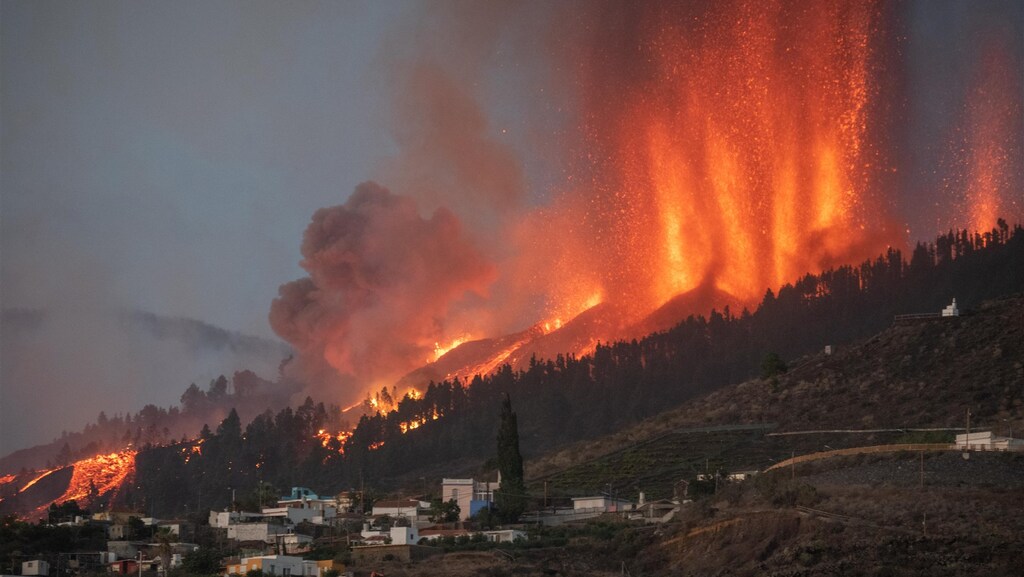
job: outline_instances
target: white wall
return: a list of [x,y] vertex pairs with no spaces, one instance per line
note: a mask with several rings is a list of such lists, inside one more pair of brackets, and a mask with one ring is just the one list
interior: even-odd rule
[[396,545],[415,544],[419,541],[418,529],[414,527],[392,527],[390,531],[391,543]]
[[233,524],[228,527],[228,538],[240,541],[262,541],[267,542],[271,541],[270,536],[285,533],[285,528],[279,525],[267,523],[245,523],[243,524]]

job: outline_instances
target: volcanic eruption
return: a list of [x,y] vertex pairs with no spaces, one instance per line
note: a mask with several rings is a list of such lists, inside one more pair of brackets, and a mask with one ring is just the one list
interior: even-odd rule
[[[275,330],[298,349],[306,381],[324,380],[325,365],[351,388],[336,395],[348,401],[396,380],[431,360],[427,367],[407,375],[402,384],[423,385],[428,379],[469,376],[507,362],[519,367],[534,357],[585,353],[599,341],[639,336],[715,306],[755,306],[766,290],[830,266],[860,261],[908,241],[906,219],[893,201],[901,157],[900,87],[889,83],[913,65],[901,54],[902,30],[898,9],[880,2],[841,0],[814,2],[733,0],[722,2],[601,3],[502,10],[502,26],[486,20],[493,37],[473,36],[474,50],[509,67],[508,52],[529,55],[515,64],[524,97],[538,107],[537,124],[550,123],[552,105],[559,109],[552,127],[530,125],[521,143],[545,135],[544,152],[555,148],[561,177],[523,195],[529,159],[516,163],[510,139],[481,112],[490,96],[479,63],[453,51],[448,34],[414,34],[416,47],[396,69],[395,85],[414,89],[396,95],[399,155],[378,178],[386,186],[391,175],[400,185],[391,192],[369,194],[363,184],[345,205],[317,212],[302,247],[309,277],[284,285],[270,315]],[[967,95],[960,133],[964,144],[956,176],[968,201],[942,218],[940,226],[993,226],[996,215],[1019,220],[1022,177],[1020,38],[1011,40],[979,66],[975,91]],[[396,225],[376,226],[374,218],[354,218],[370,198],[387,198],[403,215]],[[488,11],[452,9],[428,19],[431,25],[466,32]],[[542,32],[523,24],[536,20],[540,9],[549,27]],[[445,203],[431,218],[418,214],[416,200],[429,209]],[[448,122],[457,139],[437,127]],[[458,113],[442,114],[448,101]],[[472,163],[459,155],[476,150]],[[349,251],[347,237],[361,248]]]

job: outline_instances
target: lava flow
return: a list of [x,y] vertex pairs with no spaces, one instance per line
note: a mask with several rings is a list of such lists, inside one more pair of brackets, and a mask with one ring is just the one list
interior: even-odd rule
[[89,458],[80,460],[74,463],[72,477],[67,488],[64,493],[56,502],[63,502],[74,499],[80,503],[89,503],[97,497],[106,495],[119,489],[125,480],[134,471],[136,451],[132,449],[126,449],[122,451],[99,455]]
[[36,476],[18,490],[18,492],[24,492],[51,474],[59,470],[60,469],[51,469],[38,472]]

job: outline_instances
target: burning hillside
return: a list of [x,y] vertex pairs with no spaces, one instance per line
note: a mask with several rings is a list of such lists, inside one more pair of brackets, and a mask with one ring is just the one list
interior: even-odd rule
[[[735,310],[758,303],[765,293],[810,272],[859,261],[907,243],[905,217],[895,210],[894,174],[901,170],[893,117],[899,91],[901,24],[896,9],[874,1],[830,0],[823,3],[735,0],[711,3],[650,2],[638,6],[596,2],[551,11],[551,50],[531,66],[550,71],[553,99],[565,95],[567,127],[556,140],[564,174],[533,207],[524,202],[522,166],[489,125],[472,70],[445,64],[446,44],[429,43],[395,68],[398,86],[417,88],[396,94],[396,138],[402,151],[389,173],[401,188],[392,192],[372,183],[360,185],[344,205],[318,211],[305,234],[302,264],[309,276],[284,285],[270,312],[273,328],[299,351],[298,377],[347,402],[387,384],[422,386],[429,380],[486,374],[504,363],[523,368],[531,358],[590,352],[596,344],[667,328],[687,315],[729,305]],[[963,115],[958,169],[962,210],[942,217],[940,228],[972,224],[988,229],[997,213],[1019,219],[1022,162],[1019,54],[997,44],[984,60]],[[503,13],[508,30],[488,19],[498,38],[482,42],[484,52],[501,42],[517,48],[516,15]],[[451,15],[454,28],[484,20],[484,8]],[[472,151],[475,164],[455,159]]]

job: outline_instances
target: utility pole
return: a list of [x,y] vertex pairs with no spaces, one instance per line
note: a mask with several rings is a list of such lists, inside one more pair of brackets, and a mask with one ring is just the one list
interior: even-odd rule
[[791,481],[795,481],[795,451],[792,451],[791,454],[791,468],[790,466],[791,472]]
[[970,450],[970,422],[971,412],[968,406],[966,413],[966,428],[965,445],[966,449]]
[[362,510],[362,514],[366,514],[365,491],[365,483],[363,475],[363,471],[364,470],[360,469],[360,505]]
[[923,459],[924,453],[923,449],[920,453],[920,488],[923,489],[924,481],[924,468]]

